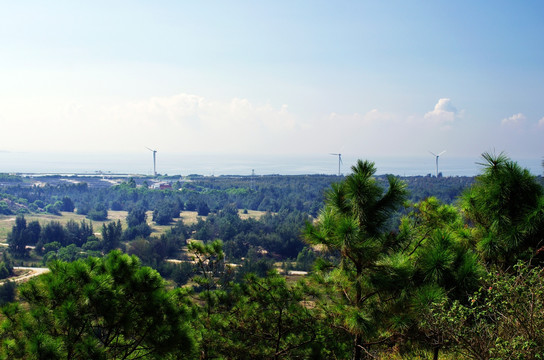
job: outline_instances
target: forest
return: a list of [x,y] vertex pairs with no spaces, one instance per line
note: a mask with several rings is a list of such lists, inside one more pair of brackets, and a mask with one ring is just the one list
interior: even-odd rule
[[[44,185],[29,185],[27,179],[14,175],[1,175],[0,215],[14,221],[8,232],[0,266],[0,303],[0,359],[479,359],[538,359],[544,352],[544,276],[544,190],[541,177],[533,175],[505,155],[483,153],[481,174],[476,177],[413,177],[377,176],[374,162],[359,160],[346,176],[309,175],[305,176],[215,177],[162,178],[172,184],[163,190],[150,187],[151,179],[128,178],[113,186],[93,186],[76,178],[69,182],[53,177]],[[48,266],[49,272],[17,284],[11,281],[19,266]],[[193,214],[191,222],[182,215]]]

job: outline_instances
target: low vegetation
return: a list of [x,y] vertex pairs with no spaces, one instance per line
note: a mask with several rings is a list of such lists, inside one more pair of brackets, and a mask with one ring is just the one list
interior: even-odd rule
[[[480,176],[467,182],[455,180],[449,191],[438,191],[441,197],[411,194],[412,185],[397,177],[376,177],[374,163],[359,160],[346,177],[307,177],[314,183],[307,186],[290,178],[272,177],[265,182],[252,181],[248,188],[247,179],[199,178],[173,185],[173,190],[152,190],[138,185],[134,179],[109,189],[93,190],[81,184],[38,189],[19,187],[2,197],[17,203],[35,204],[35,210],[12,215],[0,272],[9,278],[15,263],[28,262],[47,264],[52,271],[18,287],[7,281],[0,289],[3,304],[0,331],[0,358],[70,358],[133,359],[137,358],[248,359],[418,359],[519,359],[538,358],[544,351],[544,334],[539,315],[544,308],[542,276],[544,227],[544,191],[538,179],[503,155],[484,154],[485,165]],[[83,203],[97,210],[96,203],[106,204],[108,221],[92,221],[84,214],[76,214]],[[70,204],[68,197],[75,208],[52,216],[46,204]],[[447,183],[447,178],[419,177],[419,183]],[[317,208],[309,193],[313,189],[321,199]],[[304,271],[295,277],[286,275],[292,270]],[[329,179],[328,187],[318,188],[324,179]]]

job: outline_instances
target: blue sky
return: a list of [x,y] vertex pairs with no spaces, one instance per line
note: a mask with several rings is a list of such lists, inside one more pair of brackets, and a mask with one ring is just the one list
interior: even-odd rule
[[544,132],[544,3],[537,1],[282,1],[266,2],[244,1],[49,1],[28,1],[3,4],[0,13],[0,99],[1,151],[142,152],[146,146],[173,153],[240,153],[298,155],[337,152],[357,157],[394,156],[421,156],[446,149],[448,156],[476,156],[485,151],[504,151],[512,157],[542,157]]

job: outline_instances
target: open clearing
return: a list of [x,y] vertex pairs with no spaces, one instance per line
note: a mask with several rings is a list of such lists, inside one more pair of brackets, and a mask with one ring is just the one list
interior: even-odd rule
[[[99,236],[101,231],[102,225],[109,222],[120,220],[124,230],[127,226],[126,223],[127,211],[116,211],[108,210],[108,221],[92,221],[86,218],[85,216],[70,212],[62,212],[60,216],[45,213],[41,214],[24,214],[27,223],[35,220],[39,221],[42,226],[52,221],[56,221],[64,225],[71,219],[79,223],[83,220],[92,223],[94,232]],[[5,242],[8,234],[11,230],[15,223],[16,215],[0,215],[0,242]],[[175,219],[173,223],[168,225],[157,225],[152,220],[153,211],[147,211],[147,221],[152,228],[155,235],[164,233],[174,225]],[[196,211],[184,211],[180,213],[180,218],[185,224],[190,225],[196,223],[199,217]],[[259,219],[267,212],[249,210],[245,215],[242,210],[238,210],[240,218],[245,219],[252,218]],[[201,216],[204,221],[206,217]]]
[[[127,211],[108,211],[108,221],[92,221],[86,218],[85,216],[70,212],[62,212],[60,216],[49,214],[24,214],[27,223],[35,220],[39,221],[40,225],[43,226],[52,221],[60,222],[64,227],[69,220],[73,220],[79,223],[83,220],[89,223],[92,223],[94,232],[99,233],[103,224],[113,221],[121,220],[124,229],[126,226],[126,221]],[[14,214],[9,216],[0,216],[0,241],[4,241],[7,239],[7,235],[15,224],[15,218]]]

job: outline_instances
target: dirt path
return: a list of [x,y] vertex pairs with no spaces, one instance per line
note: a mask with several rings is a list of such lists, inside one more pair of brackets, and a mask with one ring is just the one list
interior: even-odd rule
[[0,281],[0,285],[9,280],[17,283],[26,281],[31,278],[35,276],[36,276],[49,272],[48,268],[23,267],[14,267],[14,270],[18,272],[22,272],[22,274],[6,279],[4,279]]

